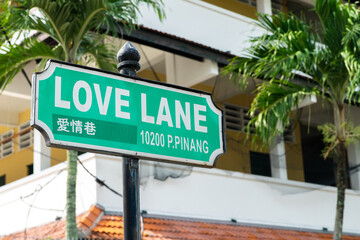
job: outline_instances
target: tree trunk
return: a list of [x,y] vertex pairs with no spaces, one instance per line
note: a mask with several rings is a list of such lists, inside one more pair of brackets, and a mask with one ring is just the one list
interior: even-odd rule
[[333,240],[341,240],[342,238],[343,225],[343,221],[345,201],[346,179],[346,156],[345,137],[346,139],[345,125],[344,127],[345,121],[344,108],[343,104],[339,104],[338,106],[334,108],[334,116],[337,138],[339,142],[336,148],[336,153],[335,157],[337,165],[336,173],[337,195],[336,213],[334,231],[333,236]]
[[344,142],[342,142],[338,145],[337,150],[337,169],[336,173],[337,189],[337,197],[336,214],[333,239],[336,240],[340,240],[342,239],[343,217],[345,202],[346,179],[346,151],[345,147]]
[[77,151],[72,150],[68,150],[67,153],[67,163],[68,161],[67,169],[68,173],[67,178],[67,185],[66,208],[66,239],[77,239],[78,237],[78,233],[76,219],[76,188],[77,166],[77,155],[78,155]]

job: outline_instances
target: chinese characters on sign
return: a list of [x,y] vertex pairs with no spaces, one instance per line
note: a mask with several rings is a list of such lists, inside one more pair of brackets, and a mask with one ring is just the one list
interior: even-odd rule
[[86,121],[84,125],[83,122],[79,120],[71,120],[70,123],[68,118],[58,118],[57,123],[58,128],[57,129],[58,132],[64,131],[65,132],[69,132],[81,134],[83,133],[83,129],[87,135],[95,135],[96,131],[96,125],[92,122]]
[[123,155],[152,160],[160,160],[185,164],[193,164],[199,166],[213,166],[217,157],[225,151],[224,141],[222,112],[213,102],[210,94],[199,91],[136,78],[126,77],[121,75],[53,60],[48,63],[48,67],[44,72],[34,74],[34,83],[32,105],[32,125],[44,132],[49,146],[104,153],[114,155]]

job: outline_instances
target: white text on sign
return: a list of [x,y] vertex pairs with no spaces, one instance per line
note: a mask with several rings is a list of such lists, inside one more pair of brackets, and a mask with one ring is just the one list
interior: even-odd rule
[[[207,106],[193,103],[191,107],[189,102],[185,102],[185,110],[182,104],[178,99],[170,103],[174,110],[175,122],[173,118],[170,109],[168,99],[162,96],[157,107],[158,110],[156,115],[152,115],[148,114],[147,97],[147,93],[141,93],[141,121],[150,124],[162,125],[164,123],[170,127],[174,127],[174,121],[176,128],[181,128],[182,124],[186,130],[191,130],[191,120],[193,120],[194,131],[206,133],[208,132],[206,125],[206,107]],[[101,90],[99,84],[94,83],[92,92],[91,85],[81,79],[74,84],[72,94],[72,102],[76,109],[82,112],[86,112],[89,111],[93,103],[93,91],[95,92],[96,103],[101,115],[107,115],[110,101],[115,101],[115,116],[124,119],[131,119],[131,114],[123,107],[130,108],[131,104],[128,100],[131,94],[129,90],[119,88],[115,88],[115,97],[112,97],[113,87],[106,85],[105,96],[101,96]],[[70,100],[64,100],[61,95],[62,89],[61,77],[55,75],[55,107],[67,109],[71,108]],[[80,103],[79,94],[82,89],[85,91],[85,103]]]
[[166,136],[162,133],[158,133],[147,131],[142,130],[140,133],[141,141],[142,144],[158,147],[165,147],[170,149],[181,150],[191,152],[196,152],[203,153],[207,154],[209,152],[208,143],[206,140],[197,139],[186,137],[167,134]]

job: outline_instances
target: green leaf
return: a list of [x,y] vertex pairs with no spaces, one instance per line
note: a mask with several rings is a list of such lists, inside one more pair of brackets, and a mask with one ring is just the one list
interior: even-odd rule
[[33,39],[26,39],[22,44],[13,47],[9,46],[6,49],[3,45],[2,50],[3,51],[0,55],[0,89],[4,89],[11,81],[15,75],[23,69],[29,62],[38,59],[59,59],[60,53],[55,52],[48,46],[45,43],[41,42],[40,43]]
[[289,125],[291,117],[291,113],[306,96],[319,95],[320,91],[317,87],[304,86],[284,80],[275,80],[275,79],[268,82],[265,82],[258,87],[256,91],[256,95],[249,112],[249,116],[253,117],[247,127],[249,132],[251,128],[255,127],[255,133],[254,142],[258,137],[263,142],[267,142],[268,140],[273,141],[274,137],[283,134],[285,127]]

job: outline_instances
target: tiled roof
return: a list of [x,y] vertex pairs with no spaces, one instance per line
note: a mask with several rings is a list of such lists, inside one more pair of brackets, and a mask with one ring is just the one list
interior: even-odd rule
[[[24,231],[7,236],[3,237],[0,236],[0,240],[25,239],[31,240],[34,239],[52,238],[55,239],[65,239],[65,219],[57,221],[40,226],[31,228]],[[80,235],[86,236],[90,234],[92,229],[96,225],[103,215],[103,210],[101,206],[94,205],[85,213],[78,216],[77,219],[77,225]]]
[[[233,224],[208,223],[196,221],[186,221],[163,219],[145,217],[143,220],[144,224],[143,240],[227,240],[258,240],[262,239],[271,240],[332,240],[332,234],[328,233],[321,233],[300,231],[279,229],[259,227],[244,226]],[[92,234],[88,237],[104,239],[122,239],[123,233],[122,216],[113,216],[105,215],[100,221],[94,229],[92,229]],[[360,240],[360,236],[344,236],[342,240]]]
[[[258,240],[262,239],[271,240],[331,240],[333,236],[329,233],[313,232],[271,228],[265,227],[246,226],[235,224],[230,224],[210,223],[199,221],[162,219],[158,218],[145,217],[142,222],[143,226],[143,240],[242,240]],[[123,220],[122,216],[114,215],[104,215],[103,209],[99,206],[92,206],[89,211],[81,215],[77,218],[80,237],[85,237],[91,239],[106,239],[110,240],[123,239]],[[61,220],[51,223],[30,229],[26,231],[1,238],[1,240],[20,239],[35,239],[44,238],[65,239],[65,221]],[[343,240],[360,240],[360,236],[348,236],[343,236]]]

